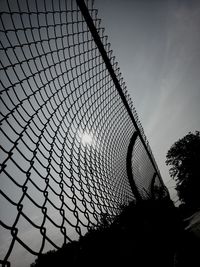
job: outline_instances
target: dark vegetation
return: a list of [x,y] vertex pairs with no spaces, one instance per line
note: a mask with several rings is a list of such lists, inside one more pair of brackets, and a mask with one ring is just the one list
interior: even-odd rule
[[170,171],[170,176],[176,181],[176,185],[175,189],[177,190],[178,196],[181,203],[177,210],[183,223],[183,226],[185,229],[180,237],[179,244],[177,248],[175,259],[175,263],[174,267],[187,267],[200,266],[200,234],[196,233],[200,230],[200,219],[196,220],[196,225],[189,228],[187,227],[188,222],[190,222],[190,219],[185,220],[196,212],[200,213],[200,132],[197,131],[194,133],[189,132],[187,135],[175,142],[169,150],[166,157],[167,157],[166,164],[171,166]]
[[200,166],[200,132],[197,131],[194,133],[189,132],[186,136],[174,143],[167,153],[167,157],[166,164],[172,167],[170,169],[170,174],[172,178],[176,180],[176,188],[180,201],[186,206],[188,210],[191,209],[191,211],[200,208],[200,170],[199,172]]
[[181,226],[176,209],[173,204],[168,198],[161,200],[149,200],[138,202],[137,204],[133,203],[123,209],[121,213],[112,220],[106,215],[102,215],[102,222],[100,226],[92,229],[84,236],[77,241],[66,244],[60,249],[56,251],[50,251],[44,255],[40,255],[32,265],[32,267],[47,266],[134,266],[155,266],[169,267],[173,266],[174,257],[178,238],[179,240]]

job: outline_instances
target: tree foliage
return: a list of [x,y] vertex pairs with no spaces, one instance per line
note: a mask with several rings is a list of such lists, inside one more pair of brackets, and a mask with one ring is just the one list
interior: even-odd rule
[[[132,201],[128,206],[124,206],[119,214],[114,217],[108,214],[102,214],[99,225],[91,228],[85,235],[80,237],[78,241],[72,241],[56,251],[50,251],[45,254],[40,254],[31,267],[42,267],[46,266],[51,267],[76,267],[85,266],[89,267],[98,266],[137,266],[144,267],[148,266],[161,267],[168,267],[173,266],[174,256],[179,236],[180,228],[180,224],[176,209],[173,204],[168,198],[160,200],[143,200],[138,202]],[[169,242],[172,243],[169,248]]]
[[176,189],[178,193],[179,198],[182,202],[191,206],[200,206],[200,132],[198,130],[194,133],[189,132],[186,136],[174,143],[167,153],[166,159],[166,164],[172,167],[169,170],[170,175],[176,182]]

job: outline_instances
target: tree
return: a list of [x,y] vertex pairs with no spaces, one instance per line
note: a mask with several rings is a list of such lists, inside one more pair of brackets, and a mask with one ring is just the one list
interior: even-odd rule
[[[98,266],[131,266],[129,265],[144,267],[148,266],[161,267],[166,267],[173,266],[174,254],[177,242],[178,225],[175,213],[175,207],[165,198],[156,200],[150,199],[137,202],[133,201],[126,206],[122,206],[120,213],[118,215],[102,214],[100,218],[100,225],[90,228],[88,232],[76,241],[72,241],[55,251],[50,251],[45,254],[40,254],[31,267],[56,267],[76,267],[85,266],[89,267]],[[150,239],[150,243],[145,241]],[[169,248],[169,242],[172,243]]]
[[172,166],[169,171],[170,175],[176,182],[176,188],[180,201],[183,203],[193,207],[200,207],[200,132],[197,131],[194,133],[189,132],[186,136],[174,143],[167,153],[166,158],[166,164]]

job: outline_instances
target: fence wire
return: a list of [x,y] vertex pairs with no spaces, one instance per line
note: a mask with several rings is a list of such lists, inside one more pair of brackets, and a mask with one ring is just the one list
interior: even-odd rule
[[[1,2],[0,25],[0,74],[1,80],[0,87],[1,155],[1,177],[0,181],[1,199],[1,262],[3,266],[17,265],[20,255],[25,255],[23,259],[24,264],[39,255],[52,248],[57,249],[67,242],[77,239],[80,235],[84,235],[90,227],[99,223],[103,212],[112,215],[118,214],[121,206],[136,198],[132,192],[127,174],[126,163],[127,151],[131,137],[136,130],[102,57],[76,1],[58,0],[22,0],[18,1],[4,0]],[[164,187],[152,155],[128,93],[117,63],[111,49],[92,2],[88,0],[87,7],[127,102],[132,112],[146,146],[141,142],[141,138],[137,138],[132,157],[132,170],[135,183],[142,198],[152,197],[152,178],[156,181],[157,187]]]

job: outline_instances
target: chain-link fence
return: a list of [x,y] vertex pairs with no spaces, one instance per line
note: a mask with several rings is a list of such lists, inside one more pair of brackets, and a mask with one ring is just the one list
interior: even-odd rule
[[[131,183],[135,185],[137,192],[142,199],[152,197],[154,185],[163,189],[163,184],[151,152],[139,122],[114,56],[97,16],[97,10],[93,8],[93,3],[88,0],[86,10],[83,1],[54,0],[1,0],[0,26],[0,72],[1,82],[0,86],[1,136],[1,177],[0,181],[1,199],[1,263],[5,266],[9,266],[10,262],[16,265],[22,255],[24,263],[32,261],[34,257],[51,249],[61,247],[63,243],[69,242],[85,234],[88,228],[99,223],[102,212],[112,215],[117,214],[121,206],[136,198]],[[131,138],[136,131],[138,135],[131,149],[132,174],[127,173],[127,155]]]

